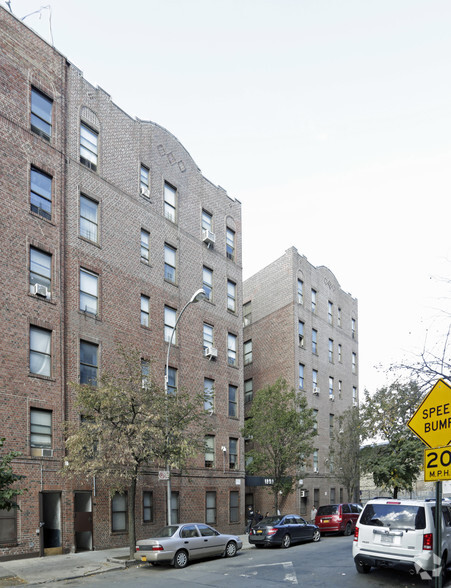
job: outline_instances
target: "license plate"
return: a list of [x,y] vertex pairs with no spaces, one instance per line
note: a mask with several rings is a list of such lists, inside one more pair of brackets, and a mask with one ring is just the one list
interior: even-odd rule
[[257,534],[261,534],[264,532],[261,530],[257,530],[256,534],[257,532]]
[[323,524],[324,523],[326,523],[330,522],[331,519],[329,518],[326,518],[322,519]]
[[147,561],[147,557],[145,556],[141,556],[141,561],[145,562]]
[[389,535],[381,535],[381,543],[393,543],[393,537]]

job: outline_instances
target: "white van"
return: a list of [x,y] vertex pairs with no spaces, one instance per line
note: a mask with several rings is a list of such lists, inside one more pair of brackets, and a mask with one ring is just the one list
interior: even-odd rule
[[371,500],[366,504],[356,524],[352,552],[357,571],[361,573],[369,573],[372,567],[383,567],[404,570],[412,575],[420,574],[421,578],[432,582],[440,573],[445,577],[446,565],[451,561],[451,506],[444,502],[442,506],[442,532],[441,559],[434,555],[435,509],[435,500],[421,500],[389,499],[384,498]]

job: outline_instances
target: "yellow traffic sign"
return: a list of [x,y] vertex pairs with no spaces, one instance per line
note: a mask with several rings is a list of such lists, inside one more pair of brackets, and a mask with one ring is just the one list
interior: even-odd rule
[[441,447],[440,448],[430,449],[425,449],[424,456],[424,481],[430,481],[451,480],[451,447]]
[[410,429],[427,445],[431,448],[443,447],[451,444],[451,386],[442,380],[439,380],[430,391],[407,424]]

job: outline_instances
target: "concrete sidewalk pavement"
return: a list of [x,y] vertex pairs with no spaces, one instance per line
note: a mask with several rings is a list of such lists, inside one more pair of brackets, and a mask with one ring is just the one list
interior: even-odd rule
[[[105,572],[123,569],[127,566],[129,551],[128,547],[121,548],[83,552],[71,554],[4,561],[0,562],[0,587],[14,586],[27,584],[34,585],[84,577]],[[243,545],[243,549],[248,549],[252,547],[248,540],[248,535],[240,535]]]

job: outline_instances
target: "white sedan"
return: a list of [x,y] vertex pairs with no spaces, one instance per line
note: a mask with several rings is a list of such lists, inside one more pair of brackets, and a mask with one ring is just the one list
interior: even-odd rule
[[173,564],[177,568],[184,568],[190,560],[216,556],[233,557],[242,547],[242,540],[235,535],[222,534],[208,525],[199,523],[189,523],[166,526],[159,530],[154,537],[137,541],[134,559],[143,562],[148,562],[154,565],[160,562]]

